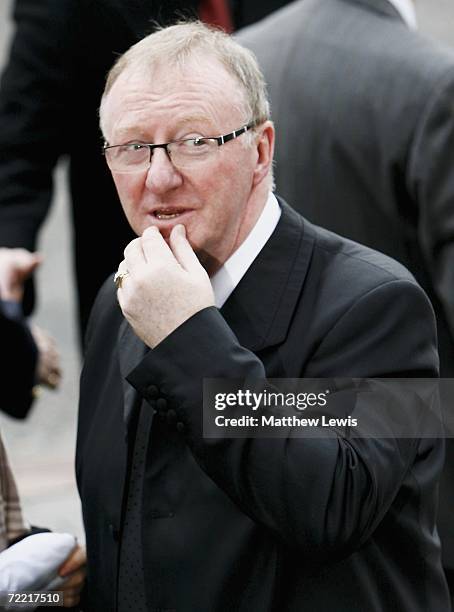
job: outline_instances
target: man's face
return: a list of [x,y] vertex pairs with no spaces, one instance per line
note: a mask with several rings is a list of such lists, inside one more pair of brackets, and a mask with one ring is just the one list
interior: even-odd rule
[[[156,225],[167,239],[173,226],[180,223],[185,225],[189,241],[207,268],[215,269],[227,259],[246,237],[259,215],[265,201],[263,185],[258,189],[258,184],[264,183],[260,146],[240,142],[248,135],[243,135],[219,147],[208,161],[190,170],[178,170],[169,159],[164,149],[154,149],[150,168],[136,173],[112,173],[126,217],[134,231],[140,236],[149,225]],[[104,102],[103,109],[105,135],[110,145],[137,142],[158,144],[176,140],[200,136],[217,136],[237,130],[253,118],[245,116],[244,103],[239,85],[218,61],[199,58],[188,63],[183,71],[158,66],[148,78],[139,72],[126,71],[119,76]]]

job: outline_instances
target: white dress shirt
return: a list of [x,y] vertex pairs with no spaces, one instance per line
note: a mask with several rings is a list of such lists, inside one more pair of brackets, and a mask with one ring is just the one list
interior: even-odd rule
[[416,30],[418,26],[415,8],[413,0],[388,0],[389,3],[393,5],[400,14],[410,29]]
[[262,249],[272,234],[279,220],[281,214],[281,210],[275,196],[270,192],[264,208],[256,223],[244,241],[217,272],[210,279],[214,293],[216,307],[221,308]]

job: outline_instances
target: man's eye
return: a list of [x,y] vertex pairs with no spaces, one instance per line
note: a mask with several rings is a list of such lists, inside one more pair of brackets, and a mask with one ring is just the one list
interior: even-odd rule
[[132,144],[126,145],[126,148],[132,151],[138,151],[144,148],[145,146],[145,145],[138,143],[130,143]]
[[142,144],[138,143],[128,143],[118,147],[117,152],[116,150],[117,154],[128,154],[143,150],[146,146]]
[[189,146],[197,147],[201,147],[203,145],[207,144],[207,143],[206,139],[200,137],[198,138],[191,139],[187,141]]

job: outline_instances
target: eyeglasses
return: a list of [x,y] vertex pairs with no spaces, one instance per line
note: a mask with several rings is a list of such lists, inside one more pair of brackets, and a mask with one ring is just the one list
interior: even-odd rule
[[118,145],[104,144],[103,153],[111,171],[117,173],[134,173],[146,170],[150,167],[153,151],[158,148],[164,149],[168,157],[177,169],[191,169],[200,166],[209,161],[215,156],[220,146],[240,136],[255,126],[255,122],[251,122],[228,134],[214,137],[200,137],[177,140],[161,144],[153,144],[134,142]]

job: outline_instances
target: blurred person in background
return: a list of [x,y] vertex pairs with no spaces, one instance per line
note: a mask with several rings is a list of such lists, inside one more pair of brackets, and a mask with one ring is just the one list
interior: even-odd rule
[[[229,31],[258,19],[285,3],[281,1],[223,0],[134,0],[15,0],[14,8],[15,29],[8,62],[0,84],[0,246],[35,249],[39,230],[48,212],[53,192],[53,172],[60,157],[67,156],[69,161],[69,181],[71,193],[75,275],[77,283],[80,328],[83,333],[93,300],[102,282],[115,268],[124,248],[133,235],[122,214],[117,195],[101,154],[102,140],[98,125],[97,111],[107,72],[117,56],[155,28],[157,23],[165,25],[185,15],[200,15],[203,20],[216,24]],[[34,298],[31,288],[26,295],[26,311],[30,310]],[[88,254],[95,251],[98,255],[94,259]]]
[[2,340],[2,392],[0,403],[2,411],[16,418],[26,418],[39,385],[44,385],[52,389],[58,388],[61,378],[60,359],[54,339],[45,331],[36,326],[29,327],[24,317],[21,304],[24,284],[26,280],[42,260],[40,255],[21,249],[12,249],[0,248],[0,332]]
[[[25,418],[31,408],[37,383],[56,389],[60,381],[61,374],[58,355],[53,339],[45,332],[37,328],[30,330],[21,311],[21,304],[24,281],[41,262],[40,255],[21,249],[0,249],[0,335],[2,339],[2,367],[0,371],[1,394],[0,407],[7,414],[16,418]],[[40,583],[28,583],[29,579],[39,581],[40,575],[47,576],[52,568],[51,561],[60,560],[58,571],[60,577],[68,577],[57,589],[63,591],[65,607],[72,607],[78,603],[85,575],[85,551],[69,534],[55,534],[37,539],[32,537],[49,530],[28,525],[23,517],[16,485],[0,435],[0,595],[4,595],[6,586],[13,584],[23,584],[23,588]]]
[[[429,295],[437,317],[441,376],[454,377],[454,174],[452,165],[454,146],[454,51],[418,34],[414,4],[408,0],[300,0],[238,34],[238,40],[256,54],[267,81],[277,132],[275,178],[278,191],[313,222],[392,256],[409,268]],[[446,463],[440,486],[439,523],[445,569],[452,594],[454,586],[454,441],[448,438]]]

